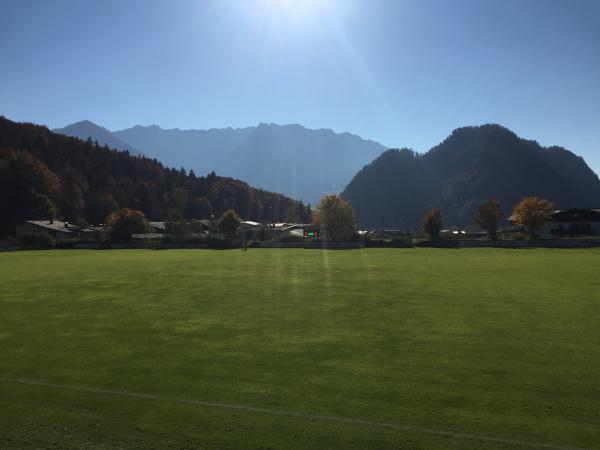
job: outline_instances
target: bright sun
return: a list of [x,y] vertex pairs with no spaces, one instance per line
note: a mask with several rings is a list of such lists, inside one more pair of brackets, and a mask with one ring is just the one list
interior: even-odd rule
[[329,4],[329,0],[263,0],[267,7],[280,10],[292,14],[310,14],[319,12]]

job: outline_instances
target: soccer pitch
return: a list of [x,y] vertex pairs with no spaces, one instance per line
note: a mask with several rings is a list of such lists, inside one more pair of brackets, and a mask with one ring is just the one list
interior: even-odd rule
[[0,448],[426,448],[600,448],[600,250],[402,249],[330,250],[252,249],[248,251],[172,250],[57,251],[0,253]]

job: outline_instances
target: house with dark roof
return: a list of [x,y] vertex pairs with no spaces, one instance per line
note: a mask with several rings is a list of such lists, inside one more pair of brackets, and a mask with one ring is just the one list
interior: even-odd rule
[[545,224],[540,233],[540,237],[549,239],[565,237],[579,237],[600,236],[600,209],[577,209],[568,209],[558,210],[553,213],[550,221]]

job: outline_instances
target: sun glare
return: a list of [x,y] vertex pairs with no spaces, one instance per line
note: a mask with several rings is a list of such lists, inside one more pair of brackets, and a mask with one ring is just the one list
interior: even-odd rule
[[263,0],[264,7],[271,10],[271,12],[289,15],[298,18],[308,18],[321,13],[329,6],[330,0]]
[[306,8],[310,6],[314,7],[319,5],[321,3],[325,3],[324,1],[314,0],[267,0],[265,1],[273,7],[299,9]]

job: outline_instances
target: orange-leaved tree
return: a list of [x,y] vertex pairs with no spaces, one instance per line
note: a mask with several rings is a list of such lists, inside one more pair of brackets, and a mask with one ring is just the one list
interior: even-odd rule
[[149,224],[143,212],[127,208],[122,208],[110,213],[105,220],[104,228],[110,237],[111,241],[116,242],[130,242],[132,239],[132,234],[140,234],[147,233],[149,229]]
[[523,229],[530,238],[535,238],[539,231],[550,218],[556,206],[549,200],[537,197],[525,197],[517,204],[513,210],[511,218],[512,222]]

